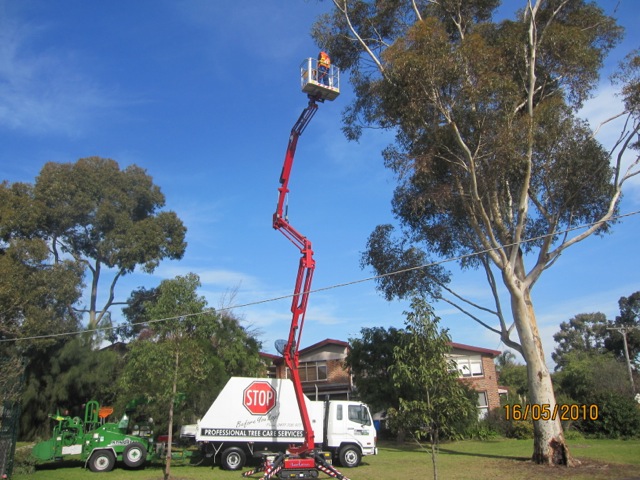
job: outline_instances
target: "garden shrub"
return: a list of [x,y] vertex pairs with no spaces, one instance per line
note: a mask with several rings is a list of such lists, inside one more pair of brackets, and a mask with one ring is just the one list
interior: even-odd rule
[[628,438],[640,436],[640,407],[631,397],[612,392],[605,392],[594,395],[589,399],[589,403],[598,405],[599,412],[599,416],[597,420],[581,419],[575,424],[577,429],[587,435],[602,438]]
[[489,413],[486,419],[487,424],[491,429],[499,434],[508,438],[523,439],[533,438],[533,424],[531,420],[514,420],[511,418],[507,419],[506,414],[505,405],[509,405],[509,411],[513,411],[513,405],[519,405],[524,411],[524,406],[518,402],[505,402],[500,409],[495,409]]
[[521,439],[531,439],[534,437],[534,433],[533,422],[530,420],[521,420],[517,421],[511,420],[507,423],[507,431],[506,435],[508,438]]

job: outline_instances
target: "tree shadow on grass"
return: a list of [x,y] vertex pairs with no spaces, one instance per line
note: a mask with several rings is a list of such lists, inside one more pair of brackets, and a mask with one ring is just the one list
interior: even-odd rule
[[502,455],[481,453],[469,452],[463,452],[455,450],[452,450],[440,447],[438,450],[439,452],[448,454],[453,455],[457,455],[477,457],[483,458],[502,459],[517,461],[526,462],[530,462],[532,458],[528,457],[521,457],[510,455]]
[[[446,448],[446,443],[441,443],[438,448],[438,452],[454,455],[469,456],[483,458],[503,459],[526,462],[527,461],[531,461],[531,457],[522,457],[511,455],[505,455],[481,453],[469,452],[465,452]],[[422,445],[418,445],[414,443],[405,443],[399,444],[392,442],[381,442],[380,447],[389,452],[405,453],[410,452],[421,452],[430,453],[430,447],[428,444]]]
[[85,463],[84,461],[73,459],[67,459],[59,461],[42,463],[35,464],[35,471],[43,471],[59,469],[64,468],[79,468],[84,467]]

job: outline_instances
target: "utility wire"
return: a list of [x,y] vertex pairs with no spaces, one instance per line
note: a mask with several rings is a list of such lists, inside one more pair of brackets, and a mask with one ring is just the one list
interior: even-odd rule
[[[485,254],[491,251],[516,245],[515,243],[470,253],[433,262],[364,278],[322,287],[299,293],[298,295],[317,293],[367,282],[427,268]],[[180,319],[199,316],[219,312],[223,312],[255,306],[292,298],[297,295],[290,294],[217,309],[209,308],[201,312],[151,320],[142,323],[139,325],[150,325]],[[123,325],[112,325],[102,327],[51,334],[47,334],[16,338],[0,338],[0,343],[57,338],[82,334],[102,332],[122,328]],[[559,235],[590,227],[601,222],[598,221],[573,227],[560,231],[531,238],[520,242],[521,244],[533,242],[552,236]],[[639,214],[640,210],[612,217],[606,223]]]

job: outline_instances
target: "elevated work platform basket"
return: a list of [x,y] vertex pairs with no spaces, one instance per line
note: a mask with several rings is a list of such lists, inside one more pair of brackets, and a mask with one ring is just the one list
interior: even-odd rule
[[337,67],[331,65],[327,74],[318,70],[318,60],[311,57],[302,62],[300,67],[301,75],[301,87],[303,92],[309,95],[325,100],[333,100],[338,97],[339,93],[340,72]]

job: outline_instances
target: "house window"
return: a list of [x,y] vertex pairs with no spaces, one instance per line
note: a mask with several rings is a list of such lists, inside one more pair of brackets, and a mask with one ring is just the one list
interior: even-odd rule
[[479,419],[485,419],[488,414],[488,404],[487,393],[483,391],[484,392],[478,392],[478,411]]
[[482,356],[463,356],[461,357],[454,358],[457,368],[459,372],[461,377],[478,377],[483,376],[482,361]]
[[[314,362],[304,362],[300,364],[298,370],[301,382],[308,382],[327,381],[327,366],[326,361],[316,361]],[[289,372],[287,372],[287,378],[291,378]]]

